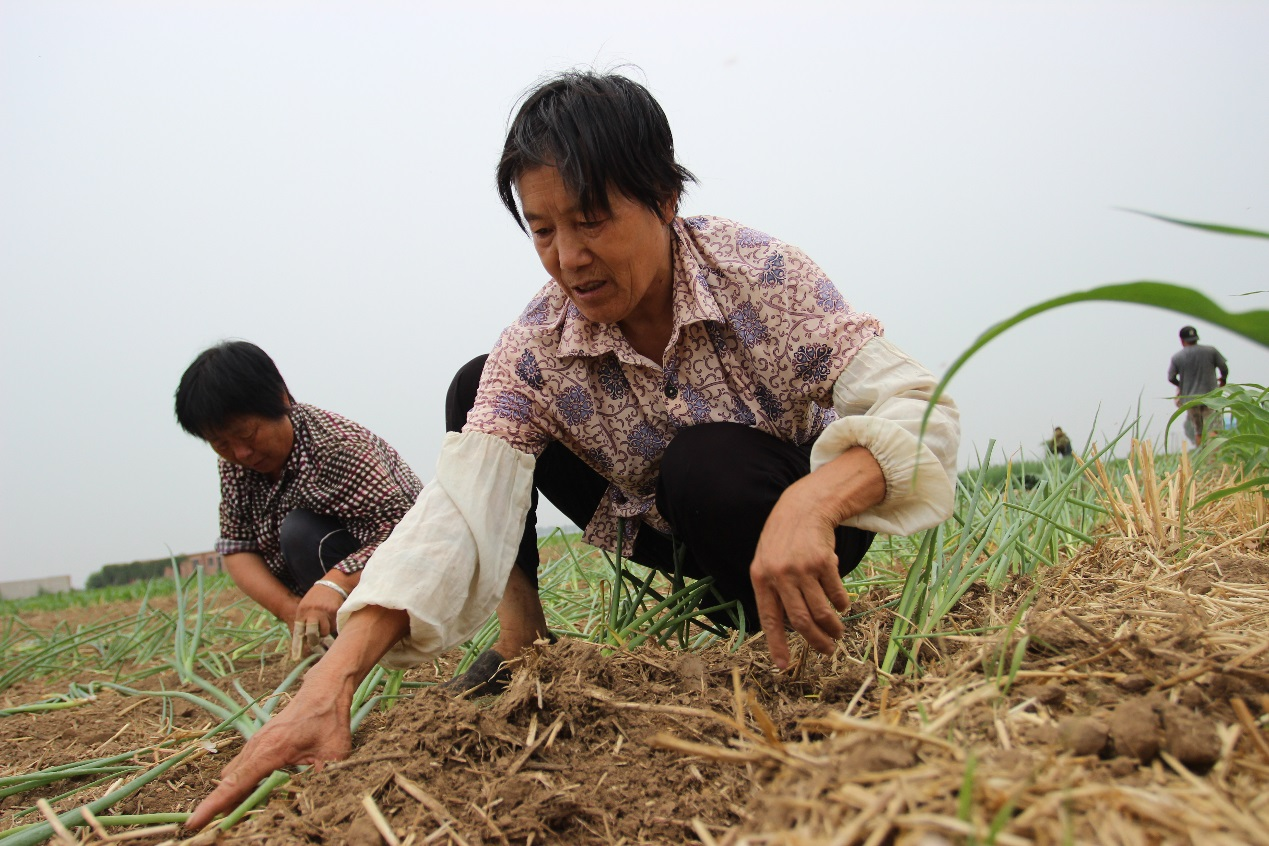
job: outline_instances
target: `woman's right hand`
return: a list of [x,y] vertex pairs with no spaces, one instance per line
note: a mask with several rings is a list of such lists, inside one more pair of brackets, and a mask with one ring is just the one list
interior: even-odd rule
[[277,769],[295,765],[320,765],[346,757],[351,749],[350,708],[356,688],[393,644],[409,633],[409,618],[407,612],[367,605],[351,614],[340,638],[307,675],[293,701],[250,739],[243,749],[223,770],[221,783],[195,810],[185,827],[198,830],[242,801],[264,778]]
[[315,677],[306,681],[294,700],[250,739],[241,751],[224,769],[218,787],[200,803],[186,824],[189,830],[199,830],[221,813],[232,810],[253,791],[260,781],[276,770],[295,765],[318,765],[346,757],[351,749],[349,702],[341,693],[342,685],[332,686]]

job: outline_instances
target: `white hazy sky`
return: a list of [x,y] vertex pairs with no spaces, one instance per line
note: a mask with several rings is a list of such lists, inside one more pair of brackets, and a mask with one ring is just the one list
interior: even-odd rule
[[[361,421],[395,445],[425,480],[435,466],[447,381],[460,363],[487,349],[545,278],[530,246],[498,202],[491,177],[508,115],[521,92],[543,73],[578,65],[631,63],[668,112],[682,162],[700,177],[682,211],[726,215],[799,245],[823,267],[854,306],[881,316],[890,337],[938,373],[988,325],[1046,297],[1110,282],[1147,278],[1192,284],[1232,311],[1266,307],[1268,283],[1266,242],[1196,233],[1116,210],[1118,206],[1269,230],[1269,4],[1261,2],[1023,3],[707,3],[551,4],[380,2],[3,2],[0,20],[0,580],[69,573],[77,585],[102,564],[209,549],[216,535],[217,484],[213,453],[174,424],[171,397],[183,368],[203,348],[229,336],[253,340],[272,354],[297,397]],[[1140,409],[1157,439],[1172,408],[1164,372],[1183,318],[1160,310],[1111,304],[1062,308],[1011,331],[986,349],[951,384],[964,418],[963,464],[995,438],[1006,453],[1031,457],[1056,423],[1083,444],[1100,409],[1097,437]],[[1224,351],[1236,380],[1266,382],[1269,351],[1200,322],[1201,337]]]

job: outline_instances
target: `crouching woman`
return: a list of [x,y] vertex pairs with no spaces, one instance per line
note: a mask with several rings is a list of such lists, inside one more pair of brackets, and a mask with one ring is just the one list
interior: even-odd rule
[[175,395],[176,418],[184,430],[208,443],[220,458],[220,534],[216,547],[237,587],[275,616],[308,636],[308,647],[336,630],[336,611],[358,583],[366,561],[411,507],[423,485],[394,448],[369,430],[339,415],[294,400],[274,362],[260,347],[245,341],[229,341],[203,351],[184,372]]

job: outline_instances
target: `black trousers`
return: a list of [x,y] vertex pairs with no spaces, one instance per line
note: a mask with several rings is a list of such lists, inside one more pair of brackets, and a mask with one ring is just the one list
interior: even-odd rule
[[[809,473],[811,445],[797,446],[741,424],[721,422],[686,427],[676,434],[663,455],[656,495],[656,507],[672,528],[674,537],[687,548],[683,573],[692,578],[714,576],[716,588],[725,599],[741,601],[749,625],[756,628],[758,613],[749,571],[761,531],[777,500],[790,485]],[[535,467],[532,501],[516,562],[535,585],[538,562],[536,512],[539,493],[545,496],[578,527],[586,527],[610,484],[567,448],[555,441],[542,452]],[[462,367],[453,379],[446,400],[446,430],[460,431],[474,402],[486,356],[479,356]],[[674,572],[672,538],[645,525],[638,532],[631,558],[641,565],[667,573]],[[835,535],[840,574],[844,576],[858,565],[873,540],[874,532],[838,526]]]
[[291,583],[287,585],[296,595],[303,595],[337,563],[360,548],[361,544],[343,525],[337,518],[327,515],[320,515],[305,509],[295,509],[287,514],[281,523],[279,540],[283,558],[289,571]]

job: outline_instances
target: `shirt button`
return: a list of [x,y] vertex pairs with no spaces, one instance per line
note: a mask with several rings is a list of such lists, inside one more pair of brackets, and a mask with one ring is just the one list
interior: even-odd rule
[[672,383],[667,383],[664,390],[665,396],[670,399],[674,399],[678,394],[678,388]]

